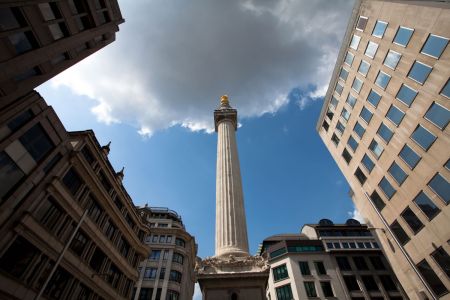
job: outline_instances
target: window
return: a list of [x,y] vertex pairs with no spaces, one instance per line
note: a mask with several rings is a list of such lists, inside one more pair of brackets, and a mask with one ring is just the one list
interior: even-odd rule
[[399,242],[403,245],[407,243],[410,239],[409,237],[403,229],[398,222],[399,221],[394,221],[390,226],[391,229],[394,234]]
[[374,139],[369,146],[369,148],[375,156],[378,160],[382,154],[384,150],[382,146]]
[[327,130],[328,132],[329,126],[328,122],[324,120],[322,126],[326,132]]
[[349,291],[356,291],[360,290],[360,289],[355,276],[353,275],[349,275],[351,276],[343,276],[346,286]]
[[364,76],[368,76],[367,75],[370,68],[370,64],[367,62],[363,60],[362,59],[358,69],[358,72]]
[[358,167],[355,172],[354,174],[356,178],[357,178],[361,185],[363,185],[367,179],[366,175],[362,172],[362,170]]
[[388,199],[391,199],[396,192],[396,191],[394,188],[386,178],[387,177],[383,177],[378,186],[379,186]]
[[169,281],[174,281],[180,283],[181,283],[182,275],[179,271],[173,270],[171,270],[170,273],[169,277]]
[[38,123],[31,128],[19,138],[20,141],[25,148],[32,157],[37,163],[39,161],[54,148],[54,145],[44,130],[42,126]]
[[360,116],[367,124],[369,124],[371,119],[373,115],[373,113],[365,107],[363,107],[361,111]]
[[165,243],[166,238],[165,235],[160,235],[159,239],[159,243]]
[[450,257],[448,253],[441,247],[440,247],[434,251],[431,255],[436,262],[442,269],[449,278],[450,278]]
[[1,181],[0,190],[0,199],[6,198],[6,197],[21,180],[26,175],[9,156],[3,150],[0,154],[0,183]]
[[355,78],[352,85],[352,89],[356,91],[358,94],[361,91],[363,84],[362,80],[359,80],[361,79],[355,77]]
[[322,281],[324,282],[320,282],[323,293],[325,297],[334,297],[334,295],[332,287],[330,282],[328,281]]
[[388,171],[392,177],[396,180],[396,182],[400,185],[405,181],[408,175],[404,172],[402,168],[394,161],[390,167]]
[[361,37],[356,35],[353,35],[353,37],[350,44],[350,48],[355,49],[353,50],[358,50],[359,42],[360,44]]
[[405,114],[405,113],[392,104],[389,110],[386,115],[387,118],[391,121],[397,126],[400,124]]
[[357,151],[356,150],[358,146],[358,142],[351,136],[350,136],[347,143],[353,151]]
[[277,300],[292,300],[293,298],[292,292],[291,289],[290,284],[289,284],[276,288],[276,292]]
[[184,248],[185,246],[185,241],[179,238],[176,238],[175,243],[176,245]]
[[339,121],[338,121],[336,126],[336,130],[337,130],[342,134],[344,132],[345,128],[345,126]]
[[64,22],[57,22],[59,23],[55,23],[48,25],[49,30],[54,40],[58,40],[62,38],[70,36],[66,25]]
[[106,258],[105,254],[97,247],[96,246],[94,253],[91,258],[89,262],[90,267],[95,271],[99,274],[101,270],[104,262]]
[[351,112],[347,111],[347,109],[343,108],[341,114],[342,118],[343,117],[347,122],[350,117],[350,113]]
[[366,287],[367,291],[377,291],[379,290],[377,285],[373,277],[374,276],[366,275],[362,275],[361,278],[363,282],[365,287]]
[[342,68],[340,72],[339,77],[340,78],[345,81],[347,80],[349,72],[344,68]]
[[144,279],[155,279],[156,277],[157,269],[155,268],[146,268],[144,274]]
[[415,167],[421,159],[421,157],[415,152],[406,144],[405,145],[399,154],[399,155],[406,164],[412,169],[416,168]]
[[317,294],[315,288],[314,282],[312,282],[306,281],[305,283],[304,281],[305,292],[306,290],[307,297],[317,297]]
[[359,17],[356,27],[357,30],[364,31],[365,28],[367,24],[368,18],[363,16],[359,16]]
[[441,91],[441,93],[440,94],[448,98],[450,98],[450,79],[449,79]]
[[377,133],[386,143],[387,144],[389,143],[393,135],[393,131],[387,126],[383,123],[381,123],[379,128],[378,129]]
[[314,263],[317,274],[322,275],[326,275],[327,273],[323,262],[321,261],[315,261]]
[[343,90],[343,86],[339,83],[338,84],[337,82],[336,87],[335,89],[338,94],[341,95]]
[[383,38],[385,31],[388,25],[388,23],[378,20],[377,20],[376,24],[372,33],[372,35],[376,37]]
[[14,47],[17,54],[21,54],[29,51],[33,49],[38,49],[39,45],[37,41],[32,32],[33,31],[27,30],[29,31],[23,31],[14,33],[8,36],[8,38],[10,42],[13,46]]
[[378,48],[378,44],[371,41],[370,40],[367,46],[365,51],[365,55],[373,59],[375,56]]
[[89,194],[88,198],[88,202],[87,206],[88,214],[92,220],[93,222],[98,223],[103,212],[103,210],[96,199],[92,194]]
[[423,85],[433,68],[429,66],[422,63],[418,61],[415,61],[409,72],[408,77],[413,80]]
[[358,136],[361,139],[363,136],[365,132],[365,128],[358,122],[356,122],[356,123],[353,130]]
[[328,107],[328,109],[326,115],[330,120],[332,120],[334,115],[333,110],[332,112],[331,107]]
[[184,256],[182,254],[174,252],[176,253],[173,254],[172,261],[180,264],[183,264],[184,260]]
[[340,140],[334,132],[331,139],[332,141],[335,145],[336,146],[339,144]]
[[430,199],[422,190],[416,197],[413,201],[421,210],[428,218],[430,220],[432,220],[440,211],[440,210]]
[[165,274],[166,268],[161,268],[159,276],[159,280],[160,279],[164,280],[165,276]]
[[273,269],[273,273],[274,281],[276,281],[284,279],[289,277],[288,274],[287,268],[285,264],[282,265],[278,267],[274,268]]
[[62,53],[54,57],[50,60],[50,62],[52,65],[56,65],[66,60],[69,60],[70,57],[68,53],[66,52],[67,53]]
[[308,262],[306,261],[299,261],[299,265],[300,269],[302,275],[311,275],[311,274]]
[[435,102],[433,102],[433,103],[425,115],[425,119],[429,120],[431,122],[439,128],[439,129],[444,130],[450,120],[450,111],[446,108]]
[[409,28],[400,26],[394,38],[393,43],[405,47],[407,46],[413,34],[414,30]]
[[344,62],[350,66],[352,66],[353,60],[354,60],[354,56],[351,52],[347,52],[346,56],[344,60]]
[[383,209],[386,205],[383,200],[380,196],[376,191],[373,191],[372,195],[370,195],[370,200],[372,200],[372,202],[378,210],[378,211],[382,211]]
[[350,105],[353,108],[355,105],[357,100],[358,99],[349,93],[347,98],[346,103]]
[[365,154],[361,161],[362,165],[366,168],[369,173],[373,170],[374,166],[374,164],[372,160],[371,160],[367,154]]
[[419,125],[411,135],[411,139],[413,140],[426,151],[427,151],[434,142],[436,140],[436,136],[435,136],[421,125]]
[[439,173],[437,173],[428,184],[428,185],[439,197],[443,199],[446,204],[450,204],[450,185],[448,181]]
[[24,274],[26,270],[30,265],[32,261],[39,253],[38,249],[33,245],[29,242],[20,236],[18,236],[13,243],[9,247],[0,259],[0,269],[17,278],[19,278]]
[[337,263],[339,267],[342,271],[347,271],[351,270],[351,267],[349,262],[347,258],[348,257],[342,256],[337,256],[336,259]]
[[410,107],[418,93],[418,92],[408,86],[404,84],[402,84],[396,96],[396,100],[397,99],[409,107]]
[[334,108],[336,108],[338,104],[338,101],[333,95],[332,98],[330,102],[330,106]]
[[48,21],[56,19],[61,18],[61,15],[58,8],[56,3],[54,2],[51,2],[47,3],[41,3],[38,5],[42,15],[45,21]]
[[381,257],[379,256],[370,256],[369,259],[371,263],[375,270],[385,270],[386,268]]
[[369,93],[368,98],[367,96],[367,101],[372,104],[375,108],[377,107],[381,99],[381,97],[378,93],[373,90],[372,89]]
[[407,207],[402,213],[401,215],[402,217],[414,233],[416,233],[420,231],[423,227],[424,226],[423,224],[409,207]]
[[358,271],[359,270],[368,270],[368,266],[364,258],[365,257],[360,256],[357,256],[353,257],[353,260]]
[[421,51],[421,53],[425,54],[438,59],[439,58],[446,47],[449,41],[447,38],[441,37],[436,35],[430,34],[427,39]]
[[91,165],[95,162],[95,158],[93,154],[89,148],[88,146],[84,146],[81,151],[81,152],[83,156],[89,164],[90,165]]
[[15,29],[27,26],[27,23],[20,9],[16,7],[12,7],[10,8],[0,8],[0,17],[1,21],[0,28],[1,31],[9,31],[7,30]]
[[31,110],[27,110],[21,113],[6,124],[11,131],[15,131],[21,127],[33,118],[34,114]]
[[81,257],[85,249],[88,242],[88,238],[86,236],[82,231],[78,230],[73,239],[70,245],[70,249],[76,254]]
[[58,266],[56,270],[52,276],[44,292],[48,299],[61,299],[61,297],[63,293],[69,282],[71,276],[67,271],[62,268]]
[[387,89],[386,88],[391,78],[391,76],[381,71],[379,71],[378,75],[374,83],[383,89]]
[[161,254],[161,250],[152,250],[150,255],[149,258],[151,260],[159,260]]
[[449,292],[448,291],[448,290],[439,278],[435,273],[426,260],[422,260],[418,265],[417,263],[417,267],[424,278],[435,294],[439,297]]
[[348,164],[349,164],[352,158],[351,154],[348,152],[346,148],[345,147],[342,153],[342,156],[347,163]]

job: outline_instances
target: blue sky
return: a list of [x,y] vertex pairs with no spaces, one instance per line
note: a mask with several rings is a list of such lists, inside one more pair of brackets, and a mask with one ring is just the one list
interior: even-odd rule
[[42,85],[37,90],[54,108],[68,130],[93,129],[101,144],[112,141],[110,159],[117,171],[125,166],[124,184],[136,205],[166,206],[181,214],[187,230],[196,237],[201,257],[212,256],[214,252],[216,135],[213,131],[213,110],[218,106],[220,95],[229,94],[232,107],[238,108],[240,127],[237,134],[251,253],[255,253],[259,243],[266,237],[277,233],[298,232],[303,224],[317,222],[323,217],[342,223],[355,211],[348,194],[349,187],[315,131],[315,126],[353,3],[345,0],[289,1],[202,1],[186,2],[137,0],[119,2],[126,22],[121,25],[115,42]]

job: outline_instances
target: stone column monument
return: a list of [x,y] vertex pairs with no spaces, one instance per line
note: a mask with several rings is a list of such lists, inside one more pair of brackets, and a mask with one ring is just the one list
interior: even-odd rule
[[218,135],[216,181],[216,211],[215,256],[199,260],[196,267],[196,274],[204,300],[242,300],[249,299],[254,300],[265,299],[265,288],[269,272],[267,263],[261,256],[249,256],[248,237],[241,179],[235,132],[237,128],[237,110],[231,107],[227,96],[222,96],[219,108],[214,111],[215,128]]

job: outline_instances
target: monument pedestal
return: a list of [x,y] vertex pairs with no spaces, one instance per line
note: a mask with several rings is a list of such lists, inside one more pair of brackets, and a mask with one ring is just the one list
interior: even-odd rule
[[269,274],[269,267],[264,259],[259,256],[230,256],[224,257],[211,257],[197,262],[196,269],[197,280],[200,286],[204,300],[266,300],[266,286]]

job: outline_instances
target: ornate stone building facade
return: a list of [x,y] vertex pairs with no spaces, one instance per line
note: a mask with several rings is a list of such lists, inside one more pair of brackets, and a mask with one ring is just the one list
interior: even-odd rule
[[124,23],[117,0],[67,0],[53,1],[28,0],[24,1],[0,1],[0,108],[4,107],[52,77],[66,69],[115,40],[115,34],[119,29],[118,25]]
[[138,276],[136,269],[139,263],[149,252],[144,243],[148,230],[142,221],[122,183],[123,172],[115,172],[108,159],[109,145],[101,147],[92,131],[67,132],[54,112],[36,92],[31,92],[16,101],[15,106],[0,110],[0,233],[0,299],[129,299]]
[[134,292],[133,300],[189,300],[193,298],[195,278],[194,269],[196,260],[197,248],[194,237],[187,232],[180,216],[174,211],[166,208],[148,207],[138,208],[138,212],[142,219],[149,228],[151,232],[146,239],[145,243],[150,249],[148,256],[140,264],[138,269],[139,273],[139,278],[136,284]]
[[410,299],[450,299],[450,244],[450,167],[449,163],[450,133],[448,125],[450,118],[450,46],[450,1],[356,1],[340,51],[317,126],[317,131],[349,183],[353,200],[357,208],[377,234],[388,259]]

